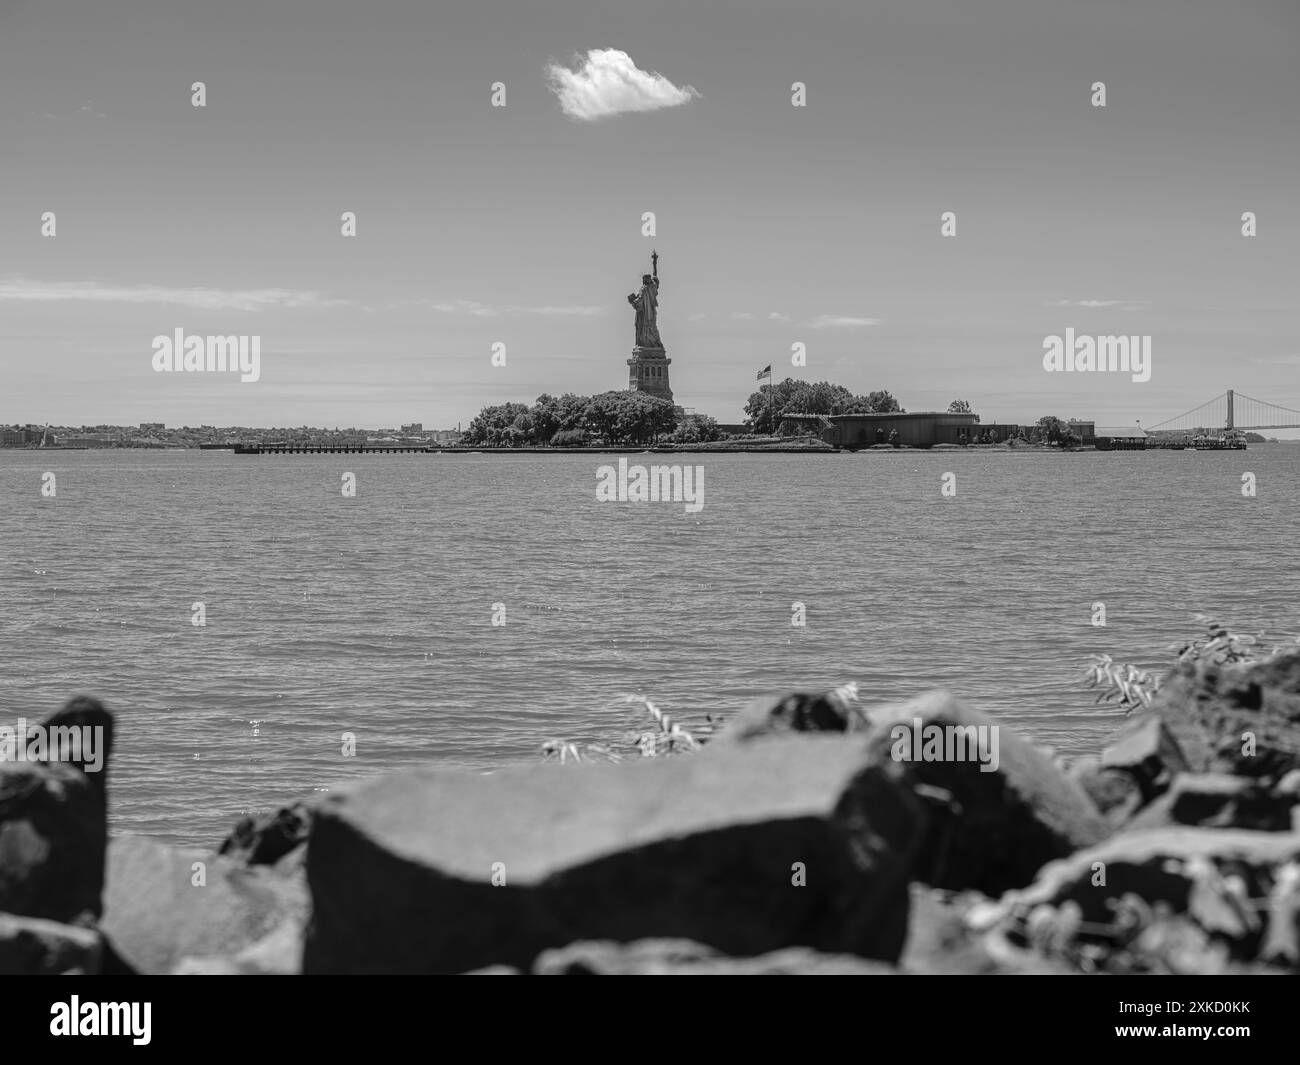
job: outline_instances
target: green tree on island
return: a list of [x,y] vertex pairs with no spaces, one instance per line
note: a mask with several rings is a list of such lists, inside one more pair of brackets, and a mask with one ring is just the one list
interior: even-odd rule
[[674,431],[677,423],[675,407],[667,400],[632,391],[612,391],[589,397],[566,394],[557,398],[544,393],[531,409],[520,402],[485,406],[466,428],[463,442],[470,446],[512,447],[523,446],[579,446],[588,442],[590,436],[609,445],[649,444]]
[[1030,428],[1028,438],[1030,442],[1050,444],[1059,447],[1077,446],[1082,443],[1082,437],[1058,416],[1042,416],[1034,426]]
[[610,445],[655,443],[660,434],[669,434],[676,428],[676,412],[673,404],[668,400],[633,391],[610,391],[591,397],[587,407],[587,427]]
[[521,433],[514,427],[518,418],[529,413],[529,408],[523,403],[508,403],[500,405],[487,406],[471,421],[464,434],[464,441],[472,445],[501,446],[517,446]]
[[678,425],[669,438],[673,444],[693,444],[717,441],[723,436],[716,420],[710,416],[697,414],[688,417]]
[[969,402],[963,399],[955,399],[949,404],[948,413],[973,413],[972,408]]
[[854,395],[846,387],[828,382],[809,382],[788,378],[784,381],[761,389],[751,394],[745,408],[748,424],[754,433],[773,433],[785,414],[835,415],[840,414],[898,412],[903,410],[896,399],[887,391],[874,391],[866,395]]
[[540,444],[552,443],[557,433],[579,434],[585,431],[587,398],[571,393],[567,393],[557,398],[545,393],[539,396],[531,411],[534,425],[534,438]]

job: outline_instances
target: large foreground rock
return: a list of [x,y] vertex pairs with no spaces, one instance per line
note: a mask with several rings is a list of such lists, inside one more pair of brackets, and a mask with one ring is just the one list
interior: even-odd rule
[[1289,771],[1300,768],[1300,649],[1258,663],[1218,666],[1199,661],[1178,666],[1165,681],[1149,709],[1142,714],[1157,717],[1173,737],[1190,771],[1230,773],[1242,776],[1279,778]]
[[[88,922],[100,914],[106,840],[106,776],[114,726],[111,715],[94,699],[79,697],[39,724],[46,737],[72,735],[62,730],[91,728],[99,731],[79,734],[94,742],[97,767],[87,760],[89,748],[81,748],[81,760],[8,761],[0,759],[0,911],[67,922]],[[26,744],[27,738],[13,735],[18,723],[8,719],[0,721],[9,731],[8,740]]]
[[[273,867],[246,867],[242,863],[206,852],[181,850],[145,836],[115,836],[109,848],[104,917],[101,926],[116,955],[135,971],[145,974],[169,973],[183,958],[233,957],[288,925],[290,937],[305,923],[308,900],[303,877],[282,874]],[[267,971],[284,971],[283,965]]]
[[102,944],[100,934],[94,929],[72,926],[39,918],[22,917],[0,912],[0,975],[41,975],[96,974],[101,970]]
[[865,765],[860,744],[816,737],[759,741],[697,756],[662,758],[614,766],[527,766],[488,775],[434,768],[394,775],[333,794],[317,811],[306,860],[314,910],[303,963],[307,972],[392,973],[458,973],[501,964],[527,969],[540,952],[581,940],[692,939],[731,955],[756,955],[795,945],[890,960],[898,957],[906,931],[910,861],[924,828],[924,810],[898,779],[898,767]]
[[[973,889],[991,896],[1028,884],[1044,864],[1104,838],[1110,829],[1085,792],[1059,769],[1045,752],[945,692],[933,692],[908,702],[873,708],[868,712],[873,728],[865,742],[874,762],[904,766],[913,785],[932,813],[917,861],[916,878],[933,887],[955,890]],[[923,745],[902,746],[901,736],[921,734],[937,725],[945,738],[963,739],[962,747],[947,740],[937,759]],[[987,749],[972,744],[982,736],[987,737]]]

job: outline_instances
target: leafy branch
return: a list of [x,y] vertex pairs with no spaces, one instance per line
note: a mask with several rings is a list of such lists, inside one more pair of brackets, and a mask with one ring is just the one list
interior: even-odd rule
[[[1177,663],[1199,663],[1216,666],[1265,661],[1300,643],[1300,639],[1292,639],[1277,643],[1267,640],[1263,631],[1252,634],[1234,632],[1209,614],[1195,614],[1196,619],[1205,630],[1204,634],[1181,645],[1174,645]],[[1088,688],[1101,689],[1096,703],[1114,701],[1128,713],[1150,705],[1161,684],[1159,676],[1126,663],[1117,662],[1109,655],[1090,655],[1091,663],[1082,680]]]

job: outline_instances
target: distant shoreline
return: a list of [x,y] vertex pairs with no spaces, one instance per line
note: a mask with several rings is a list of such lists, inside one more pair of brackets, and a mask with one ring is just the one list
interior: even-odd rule
[[[462,455],[740,454],[854,455],[859,454],[912,454],[936,452],[942,454],[983,453],[1060,453],[1095,452],[1102,450],[1089,446],[1062,448],[1047,444],[1028,444],[1012,447],[1003,444],[985,445],[963,445],[941,444],[926,448],[880,445],[862,448],[717,442],[708,444],[574,447],[481,447],[380,445],[275,447],[265,448],[255,445],[242,450],[235,447],[120,447],[54,446],[42,448],[0,448],[0,453],[26,454],[58,452],[218,452],[247,455],[435,454]],[[1140,453],[1169,450],[1164,448],[1135,449]],[[1295,441],[1277,441],[1283,445]],[[1230,450],[1215,448],[1202,450]]]
[[[1059,447],[1049,444],[937,444],[927,448],[881,444],[858,448],[835,447],[815,438],[794,438],[794,442],[728,441],[688,444],[614,445],[579,447],[528,446],[522,447],[392,444],[262,446],[254,443],[244,445],[142,446],[76,446],[16,447],[0,448],[0,453],[97,452],[137,451],[142,452],[211,451],[252,455],[405,453],[414,454],[482,455],[649,454],[836,454],[937,452],[942,454],[993,453],[1091,452],[1099,450],[1091,446]],[[1162,446],[1136,450],[1144,452],[1170,450]],[[1296,444],[1300,441],[1280,440],[1266,442],[1272,444]],[[1203,448],[1199,450],[1231,450],[1222,448]],[[1251,449],[1264,445],[1252,442]]]

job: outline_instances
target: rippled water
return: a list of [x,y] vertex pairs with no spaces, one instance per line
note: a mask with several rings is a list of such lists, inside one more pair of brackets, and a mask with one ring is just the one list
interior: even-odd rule
[[[859,681],[868,702],[947,686],[1068,755],[1091,750],[1117,717],[1076,683],[1089,653],[1106,652],[1147,667],[1168,661],[1167,645],[1193,632],[1193,612],[1212,612],[1244,628],[1297,629],[1300,446],[1259,446],[1247,452],[631,456],[632,463],[697,462],[705,467],[705,505],[596,503],[597,456],[237,456],[224,452],[0,452],[0,723],[43,714],[79,690],[99,695],[120,717],[110,787],[115,827],[202,845],[216,842],[240,814],[393,767],[431,760],[488,767],[534,757],[547,738],[595,741],[627,736],[631,711],[618,698],[640,692],[688,721],[731,711],[764,690]],[[1242,498],[1241,473],[1257,474],[1258,498]],[[1094,601],[1106,603],[1108,627],[1089,624]],[[43,472],[56,473],[57,497],[41,498]],[[357,474],[356,498],[341,495],[341,473]],[[342,733],[356,734],[356,758],[341,757]],[[941,496],[941,476],[957,474],[957,497]],[[794,602],[806,604],[807,627],[791,626]],[[206,627],[191,625],[193,603],[205,604]],[[496,603],[505,604],[505,626],[491,624]]]

